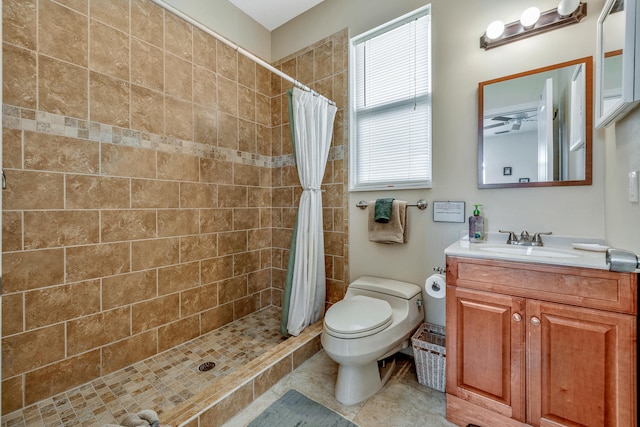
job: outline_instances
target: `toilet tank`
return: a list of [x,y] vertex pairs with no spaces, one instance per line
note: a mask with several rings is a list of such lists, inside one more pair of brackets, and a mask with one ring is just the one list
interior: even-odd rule
[[371,292],[393,297],[409,300],[421,293],[421,288],[417,285],[410,283],[384,278],[369,276],[361,276],[350,284],[347,290],[346,296],[371,293]]

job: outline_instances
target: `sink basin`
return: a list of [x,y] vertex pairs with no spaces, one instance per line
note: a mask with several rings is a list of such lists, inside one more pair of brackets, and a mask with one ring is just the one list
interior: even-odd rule
[[542,247],[524,246],[497,245],[493,246],[484,246],[478,245],[477,249],[481,251],[510,255],[537,257],[558,258],[577,258],[578,256],[567,251],[551,249]]

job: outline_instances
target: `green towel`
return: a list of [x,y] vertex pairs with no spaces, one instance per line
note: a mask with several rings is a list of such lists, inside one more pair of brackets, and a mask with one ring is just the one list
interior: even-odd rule
[[394,199],[392,198],[383,198],[381,199],[377,199],[375,204],[374,221],[380,223],[388,223],[390,219],[391,215],[392,206]]

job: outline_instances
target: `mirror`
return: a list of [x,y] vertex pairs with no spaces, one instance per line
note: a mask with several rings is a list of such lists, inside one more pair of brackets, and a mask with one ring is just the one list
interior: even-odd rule
[[598,41],[597,45],[596,117],[596,127],[600,128],[605,127],[620,118],[640,100],[640,80],[636,76],[636,70],[640,71],[640,46],[636,46],[635,38],[636,24],[640,19],[640,13],[636,0],[608,0],[605,5],[597,23],[597,33]]
[[530,187],[580,185],[591,185],[592,147],[592,57],[587,57],[480,83],[478,90],[479,113],[478,118],[478,188]]

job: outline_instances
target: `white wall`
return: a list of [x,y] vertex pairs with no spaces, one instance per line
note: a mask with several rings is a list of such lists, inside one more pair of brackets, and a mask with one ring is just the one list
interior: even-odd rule
[[[520,178],[527,178],[532,182],[538,181],[538,136],[537,132],[515,132],[507,134],[490,137],[485,136],[483,141],[484,161],[484,175],[487,183],[518,183]],[[504,167],[512,167],[512,175],[504,175]]]
[[606,188],[604,204],[605,210],[607,242],[610,246],[631,250],[640,255],[640,204],[628,202],[628,171],[640,171],[640,108],[637,107],[626,116],[615,124],[608,127],[605,131],[599,130],[597,132],[605,135],[606,157]]
[[[570,187],[478,190],[477,184],[477,86],[479,82],[594,54],[596,43],[596,20],[605,1],[588,1],[588,15],[581,23],[487,51],[479,49],[479,39],[489,22],[498,18],[508,22],[517,20],[525,5],[509,0],[470,1],[466,0],[432,0],[433,28],[433,156],[434,172],[432,189],[419,191],[350,193],[349,226],[349,262],[351,279],[363,274],[375,274],[422,284],[434,267],[445,265],[444,249],[457,238],[467,224],[433,223],[432,201],[466,201],[466,216],[471,215],[473,203],[482,203],[489,231],[508,230],[550,231],[562,235],[605,238],[604,184],[605,156],[604,136],[602,132],[594,132],[593,167],[593,186]],[[352,37],[427,3],[426,1],[398,0],[391,2],[384,0],[326,0],[318,6],[272,33],[272,51],[274,58],[284,57],[348,25]],[[430,203],[427,211],[410,210],[410,242],[404,246],[387,247],[367,242],[365,214],[354,206],[358,200],[372,200],[381,196],[401,198],[412,202],[425,197]],[[444,300],[427,299],[427,321],[444,324]],[[543,11],[557,6],[557,0],[539,0],[535,3]]]

